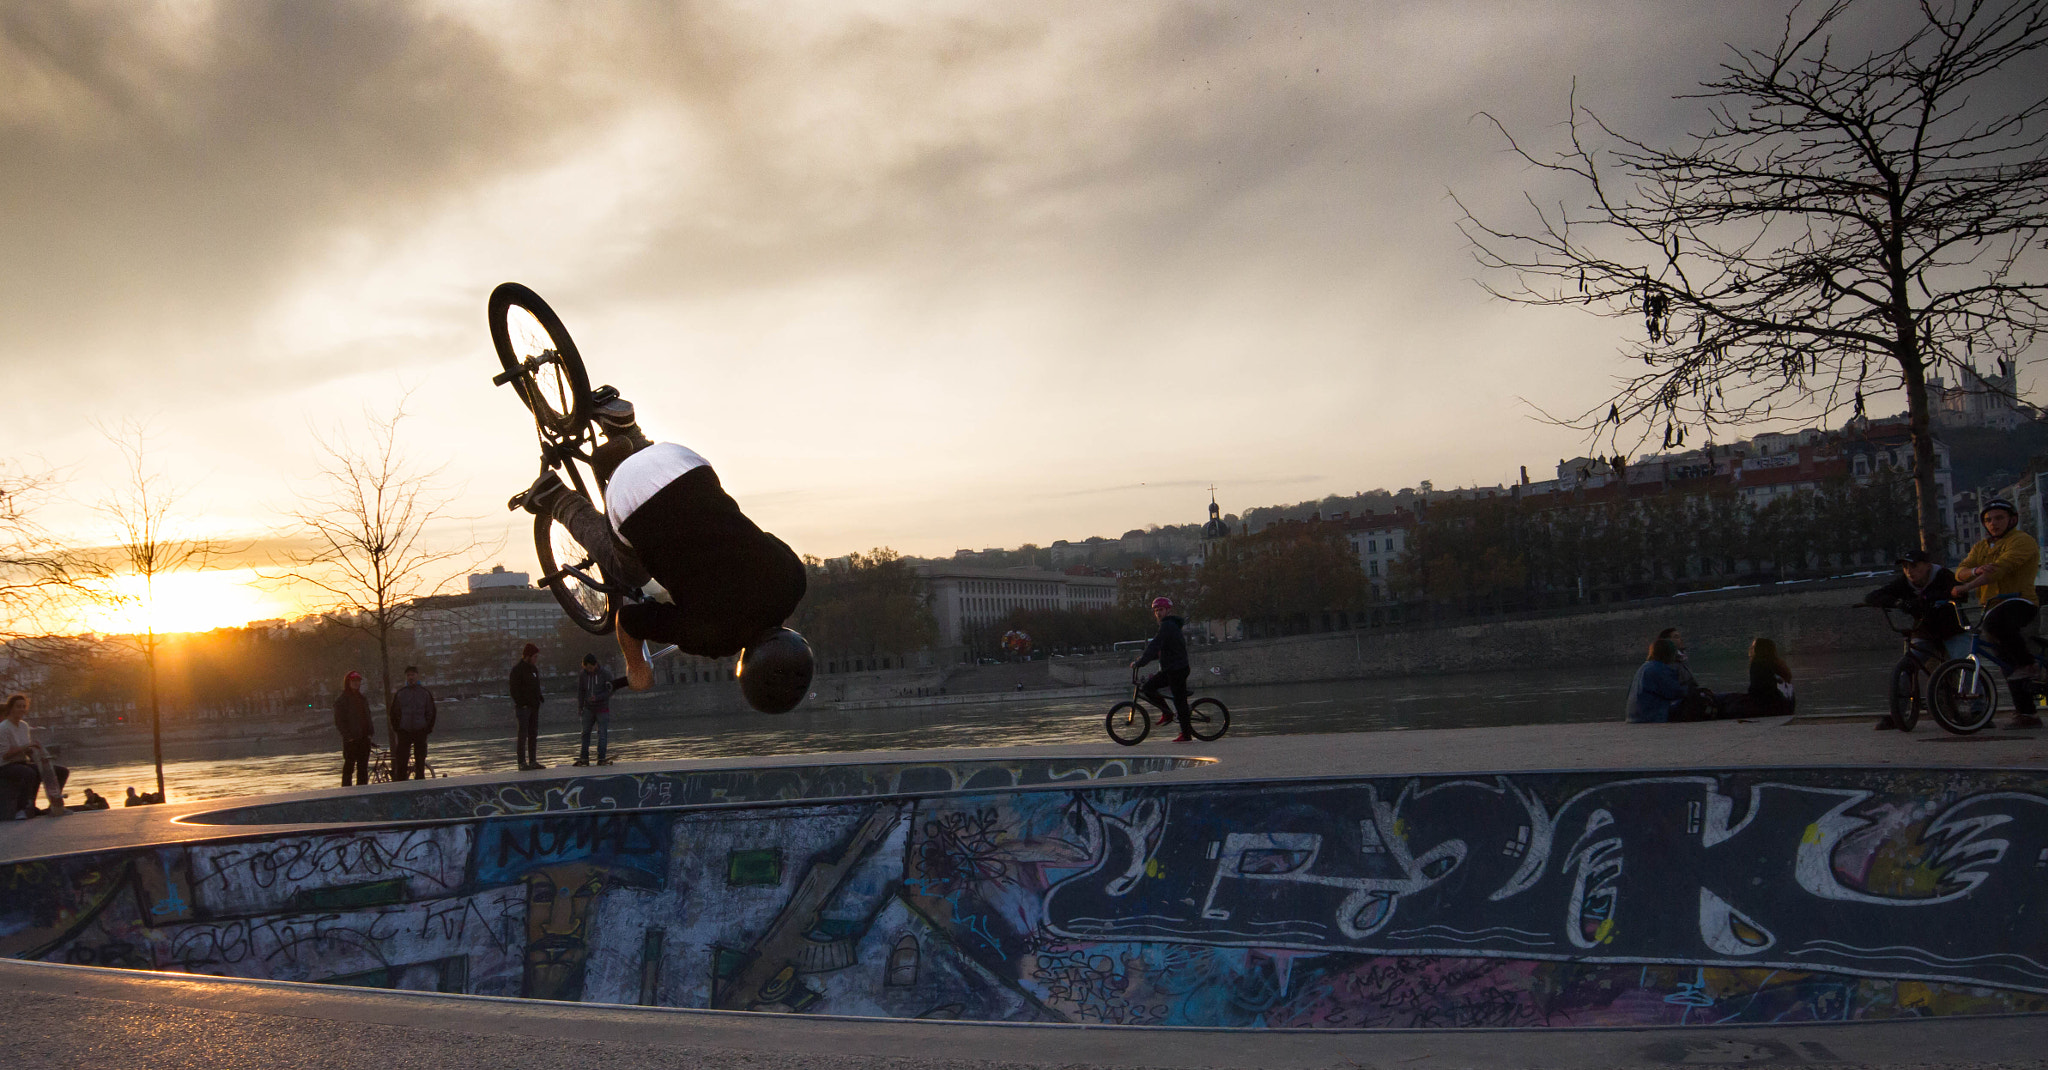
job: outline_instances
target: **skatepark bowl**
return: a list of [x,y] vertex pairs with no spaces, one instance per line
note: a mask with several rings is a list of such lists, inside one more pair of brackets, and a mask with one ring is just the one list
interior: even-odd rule
[[2032,770],[1841,767],[1220,780],[1188,779],[1204,759],[1083,756],[638,772],[411,786],[256,803],[179,818],[190,838],[1,863],[0,953],[12,958],[179,973],[595,1003],[892,1018],[1258,1029],[1670,1026],[2024,1013],[2048,1008],[2048,777]]

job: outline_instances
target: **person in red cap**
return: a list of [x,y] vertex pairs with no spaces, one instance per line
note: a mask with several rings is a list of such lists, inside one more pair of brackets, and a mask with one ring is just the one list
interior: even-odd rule
[[[1135,671],[1155,660],[1159,661],[1160,669],[1147,679],[1140,689],[1145,698],[1161,710],[1161,726],[1177,715],[1181,732],[1174,742],[1192,741],[1188,696],[1189,662],[1183,633],[1184,619],[1174,613],[1172,599],[1162,596],[1154,599],[1151,604],[1153,615],[1161,628],[1131,667]],[[1173,705],[1169,710],[1162,690],[1171,690]]]
[[514,704],[517,727],[517,765],[521,771],[545,768],[537,761],[537,734],[538,712],[543,699],[537,663],[540,649],[530,641],[523,647],[520,658],[511,669],[509,693]]
[[374,727],[367,700],[361,690],[362,673],[352,670],[345,675],[343,690],[334,703],[335,724],[341,737],[343,758],[342,787],[369,784],[369,754],[374,745]]

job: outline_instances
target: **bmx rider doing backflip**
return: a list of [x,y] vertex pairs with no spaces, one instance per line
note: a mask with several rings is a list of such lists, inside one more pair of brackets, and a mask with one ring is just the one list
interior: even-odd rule
[[709,461],[684,445],[651,442],[638,427],[634,407],[622,397],[599,404],[594,416],[606,439],[591,452],[592,469],[606,489],[603,514],[548,469],[511,504],[559,521],[596,560],[607,578],[635,588],[656,580],[673,601],[639,601],[618,610],[616,633],[632,690],[645,690],[652,685],[652,671],[642,641],[671,644],[686,653],[714,659],[741,654],[740,680],[747,702],[761,712],[782,713],[796,706],[808,692],[814,667],[810,647],[800,635],[780,626],[795,610],[806,589],[806,566],[782,540],[756,526],[725,491]]

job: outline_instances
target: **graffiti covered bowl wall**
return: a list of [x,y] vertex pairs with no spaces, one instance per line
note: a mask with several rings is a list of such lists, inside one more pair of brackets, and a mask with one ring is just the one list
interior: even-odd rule
[[893,1017],[1256,1028],[1600,1026],[1869,1018],[2048,1011],[2048,778],[2029,772],[1782,768],[1707,772],[1554,773],[1218,783],[1098,781],[689,809],[571,810],[158,845],[8,864],[0,952],[13,957],[195,973],[631,1004]]

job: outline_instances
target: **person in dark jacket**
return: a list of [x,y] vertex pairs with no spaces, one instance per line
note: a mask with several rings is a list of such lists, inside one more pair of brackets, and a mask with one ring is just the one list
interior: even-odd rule
[[[1911,618],[1913,626],[1907,638],[1916,647],[1941,655],[1948,640],[1965,632],[1952,591],[1958,582],[1950,569],[1937,563],[1925,550],[1911,550],[1897,558],[1900,574],[1889,583],[1866,596],[1863,604],[1903,610]],[[1876,730],[1894,730],[1900,727],[1888,713],[1876,723]]]
[[808,693],[814,668],[811,647],[783,624],[806,593],[807,573],[803,562],[785,543],[747,518],[705,458],[677,442],[652,443],[639,429],[633,405],[620,397],[598,406],[595,416],[606,440],[592,452],[592,468],[604,485],[604,513],[566,486],[550,468],[508,505],[559,521],[595,559],[607,581],[638,589],[654,579],[671,600],[636,601],[619,609],[615,631],[633,691],[652,687],[653,672],[643,643],[670,643],[685,653],[716,659],[740,654],[742,691],[750,705],[764,713],[782,713],[794,708]]
[[537,759],[537,732],[539,708],[544,698],[537,663],[540,650],[535,644],[527,643],[510,673],[509,692],[514,706],[517,725],[517,764],[521,771],[543,768]]
[[[1152,611],[1161,628],[1131,667],[1135,671],[1157,659],[1161,668],[1149,677],[1140,688],[1141,695],[1161,710],[1161,726],[1177,716],[1181,732],[1174,742],[1188,742],[1194,739],[1191,731],[1188,682],[1190,671],[1183,630],[1185,619],[1173,613],[1172,599],[1162,596],[1152,600]],[[1171,690],[1173,704],[1170,710],[1162,692]]]
[[407,780],[409,771],[413,779],[425,779],[427,737],[435,727],[436,711],[433,696],[419,681],[420,674],[415,666],[407,666],[404,671],[406,683],[396,691],[390,704],[389,717],[392,740],[392,780],[397,781]]
[[1768,638],[1760,637],[1753,640],[1749,650],[1748,685],[1747,691],[1723,694],[1720,698],[1726,717],[1788,716],[1796,712],[1791,671],[1778,652],[1775,642]]
[[341,738],[343,756],[342,787],[369,784],[369,755],[374,745],[374,728],[368,701],[361,691],[362,673],[350,670],[345,676],[343,689],[334,704],[334,721]]
[[590,747],[593,728],[597,729],[598,765],[611,765],[607,750],[611,694],[619,684],[604,672],[595,654],[586,654],[582,662],[582,671],[579,677],[577,702],[582,728],[580,757],[572,764],[587,767],[590,763]]

